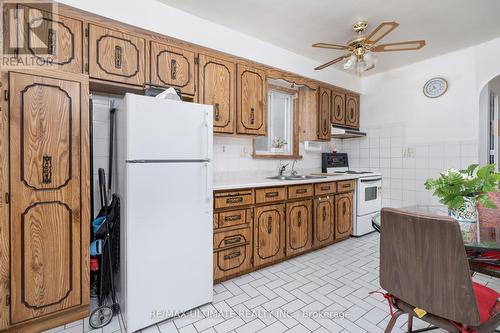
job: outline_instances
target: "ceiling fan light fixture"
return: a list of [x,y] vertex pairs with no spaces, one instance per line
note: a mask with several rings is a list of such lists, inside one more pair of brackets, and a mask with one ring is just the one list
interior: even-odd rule
[[376,64],[378,60],[378,56],[372,52],[368,51],[364,56],[364,60],[367,64],[369,66],[375,65]]
[[356,62],[357,60],[357,58],[353,53],[344,64],[343,68],[347,70],[352,68]]

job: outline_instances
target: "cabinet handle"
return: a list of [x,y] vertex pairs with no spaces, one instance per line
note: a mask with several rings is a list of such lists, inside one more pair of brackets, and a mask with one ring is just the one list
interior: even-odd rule
[[346,215],[346,211],[347,209],[345,201],[343,203],[343,214],[341,215],[345,216]]
[[327,121],[328,120],[324,119],[324,125],[323,125],[325,136],[327,132]]
[[42,169],[42,183],[45,184],[50,184],[52,181],[52,157],[48,155],[44,155],[46,156],[43,156]]
[[116,68],[120,69],[122,66],[122,47],[117,45],[115,47],[114,62],[115,68]]
[[330,190],[330,186],[321,186],[320,189],[324,191],[329,190]]
[[343,183],[342,188],[350,188],[351,186],[351,184],[344,184]]
[[243,197],[233,197],[235,198],[230,198],[226,199],[226,203],[238,203],[243,201]]
[[268,223],[267,230],[268,234],[271,234],[272,230],[272,218],[270,215],[268,218]]
[[48,38],[47,53],[50,55],[54,55],[56,52],[56,30],[49,28],[48,31]]
[[268,198],[276,197],[278,196],[278,192],[276,191],[274,192],[270,192],[266,193],[265,197]]
[[255,111],[253,107],[250,110],[250,123],[253,125],[255,121]]
[[226,245],[237,244],[235,243],[240,243],[242,239],[241,236],[235,236],[237,237],[232,237],[224,240],[224,244]]
[[172,81],[173,80],[176,80],[177,68],[177,61],[174,59],[172,59],[171,62],[171,67],[170,65],[171,73],[170,72]]
[[327,220],[326,219],[326,214],[327,216],[326,211],[326,207],[323,207],[322,218],[323,216],[323,221]]
[[307,193],[307,189],[305,187],[304,189],[300,189],[296,190],[296,193],[299,194],[303,193]]
[[227,260],[236,258],[240,256],[241,254],[241,252],[239,251],[235,251],[237,252],[234,252],[230,254],[224,256],[224,260]]
[[240,214],[236,215],[226,216],[224,219],[224,221],[236,221],[241,219],[242,216],[243,215]]
[[298,218],[298,227],[300,227],[302,222],[302,215],[300,210],[298,213],[297,220]]
[[321,197],[317,199],[320,201],[327,200],[331,197],[327,196],[325,197]]
[[340,119],[341,118],[341,114],[340,105],[337,105],[337,119]]
[[214,106],[214,115],[215,121],[219,121],[220,120],[219,111],[219,103],[215,103]]

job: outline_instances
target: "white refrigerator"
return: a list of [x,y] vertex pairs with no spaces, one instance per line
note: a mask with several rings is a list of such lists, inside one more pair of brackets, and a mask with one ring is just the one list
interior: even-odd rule
[[120,256],[121,264],[119,292],[122,313],[127,332],[134,332],[212,301],[213,293],[212,256],[213,248],[212,213],[212,160],[213,141],[212,106],[161,99],[131,94],[126,94],[123,105],[117,111],[117,160],[118,192],[121,198],[121,217]]

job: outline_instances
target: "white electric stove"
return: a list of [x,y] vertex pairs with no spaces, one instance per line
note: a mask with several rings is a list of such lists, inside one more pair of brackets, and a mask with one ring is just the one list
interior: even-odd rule
[[361,236],[374,231],[371,222],[372,217],[380,212],[381,208],[382,174],[369,171],[349,168],[347,153],[322,153],[322,173],[333,174],[351,174],[357,176],[357,184],[354,195],[355,199],[353,203],[353,225],[352,236]]

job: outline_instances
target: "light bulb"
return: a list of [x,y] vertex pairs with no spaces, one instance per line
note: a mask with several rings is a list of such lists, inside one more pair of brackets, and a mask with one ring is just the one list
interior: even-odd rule
[[364,56],[363,60],[365,61],[368,66],[367,67],[374,65],[377,62],[378,58],[375,54],[371,52],[367,52]]
[[347,69],[345,70],[352,68],[356,61],[357,60],[355,55],[353,53],[344,64],[344,69]]
[[363,60],[361,60],[357,62],[355,67],[356,73],[360,74],[361,73],[366,70],[367,66],[368,67],[365,61]]

